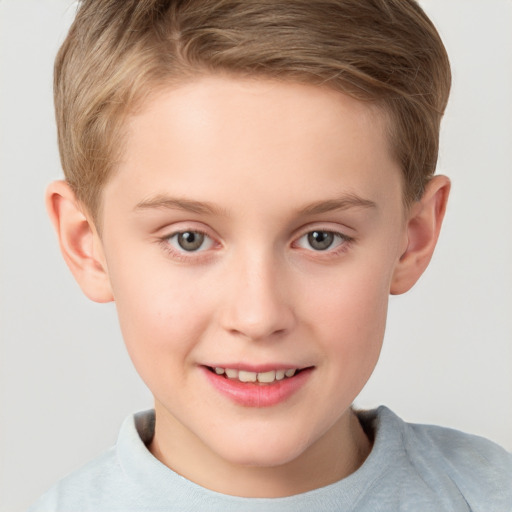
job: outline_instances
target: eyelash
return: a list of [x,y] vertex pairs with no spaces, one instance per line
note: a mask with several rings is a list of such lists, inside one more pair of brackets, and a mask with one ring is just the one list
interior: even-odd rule
[[[293,244],[293,245],[312,253],[316,255],[327,257],[336,256],[344,252],[349,248],[351,243],[354,242],[354,238],[346,235],[340,232],[327,229],[312,229],[300,236]],[[326,235],[332,235],[334,240],[330,245],[323,250],[321,249],[316,250],[312,248],[308,249],[300,246],[299,244],[302,239],[307,239],[315,233],[320,233]],[[307,243],[311,246],[310,239]],[[333,248],[331,244],[337,244]]]
[[[216,245],[216,241],[205,231],[200,229],[184,229],[172,233],[158,240],[166,252],[172,257],[180,261],[189,261],[192,259],[205,258],[207,254],[203,254]],[[306,251],[319,256],[328,257],[334,257],[346,251],[355,239],[340,232],[327,229],[310,229],[294,240],[292,247]],[[171,240],[187,233],[204,236],[205,240],[210,240],[208,247],[202,249],[203,243],[198,250],[188,251],[182,248],[180,250],[172,245]],[[313,234],[314,233],[320,233],[334,236],[334,242],[338,244],[332,249],[330,244],[325,250],[308,249],[298,245],[301,240]]]
[[192,258],[198,258],[198,255],[205,256],[201,254],[210,248],[194,251],[187,251],[182,248],[181,250],[172,246],[171,240],[181,235],[188,233],[198,234],[203,236],[210,241],[212,246],[216,244],[211,236],[203,230],[199,229],[184,229],[172,233],[164,237],[159,240],[165,251],[175,259],[182,261],[188,261]]

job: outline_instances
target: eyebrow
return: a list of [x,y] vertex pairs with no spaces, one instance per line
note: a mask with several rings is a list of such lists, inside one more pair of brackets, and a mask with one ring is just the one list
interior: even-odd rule
[[[212,204],[207,202],[202,202],[181,198],[174,198],[163,195],[158,195],[151,198],[143,200],[136,205],[135,210],[162,209],[182,210],[198,214],[223,215],[225,212]],[[362,198],[354,194],[346,194],[341,197],[312,203],[299,210],[299,215],[316,215],[338,210],[347,210],[353,208],[360,208],[369,209],[377,207],[376,203],[370,200]]]
[[377,208],[377,204],[373,201],[362,198],[354,194],[348,194],[338,198],[316,202],[309,205],[299,211],[300,215],[315,215],[329,212],[337,210],[347,210],[353,208],[359,208],[370,209]]
[[167,209],[188,211],[189,212],[199,214],[204,214],[219,215],[223,212],[220,209],[209,203],[180,198],[174,198],[163,195],[158,195],[142,201],[136,205],[135,210],[160,209]]

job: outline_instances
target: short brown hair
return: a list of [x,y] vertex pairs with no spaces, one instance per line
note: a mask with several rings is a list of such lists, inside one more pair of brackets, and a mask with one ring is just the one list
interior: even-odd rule
[[192,79],[202,74],[227,73],[237,76],[257,76],[327,86],[362,100],[375,102],[388,116],[391,148],[403,171],[405,201],[410,202],[420,197],[436,166],[438,151],[440,121],[447,103],[451,79],[448,56],[435,28],[415,0],[82,0],[71,29],[57,56],[55,67],[55,100],[60,154],[65,176],[81,202],[96,217],[100,204],[101,188],[111,174],[121,150],[124,120],[153,89]]

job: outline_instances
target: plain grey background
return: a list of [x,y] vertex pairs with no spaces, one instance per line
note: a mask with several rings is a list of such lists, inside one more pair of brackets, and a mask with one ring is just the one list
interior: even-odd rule
[[[56,144],[51,88],[53,59],[76,9],[70,0],[0,0],[0,347],[0,512],[21,512],[51,484],[113,444],[122,419],[130,412],[151,407],[151,397],[130,365],[117,325],[114,306],[93,304],[82,295],[63,262],[43,205],[44,186],[61,176]],[[384,402],[408,421],[442,424],[489,437],[512,451],[512,160],[512,2],[508,0],[424,0],[420,2],[440,29],[452,61],[454,82],[451,101],[444,121],[439,171],[452,177],[453,189],[445,225],[433,262],[414,290],[404,296],[391,298],[388,328],[380,364],[356,404],[368,408]]]

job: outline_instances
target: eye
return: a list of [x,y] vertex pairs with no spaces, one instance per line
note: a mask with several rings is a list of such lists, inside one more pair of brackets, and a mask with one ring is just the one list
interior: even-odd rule
[[176,233],[166,238],[166,241],[175,249],[179,251],[192,252],[197,252],[209,249],[213,246],[213,240],[204,233],[197,231],[192,231],[190,230]]
[[297,242],[297,246],[306,249],[311,249],[315,251],[326,251],[329,249],[334,249],[342,245],[350,240],[350,238],[340,233],[323,230],[314,230],[303,235]]

